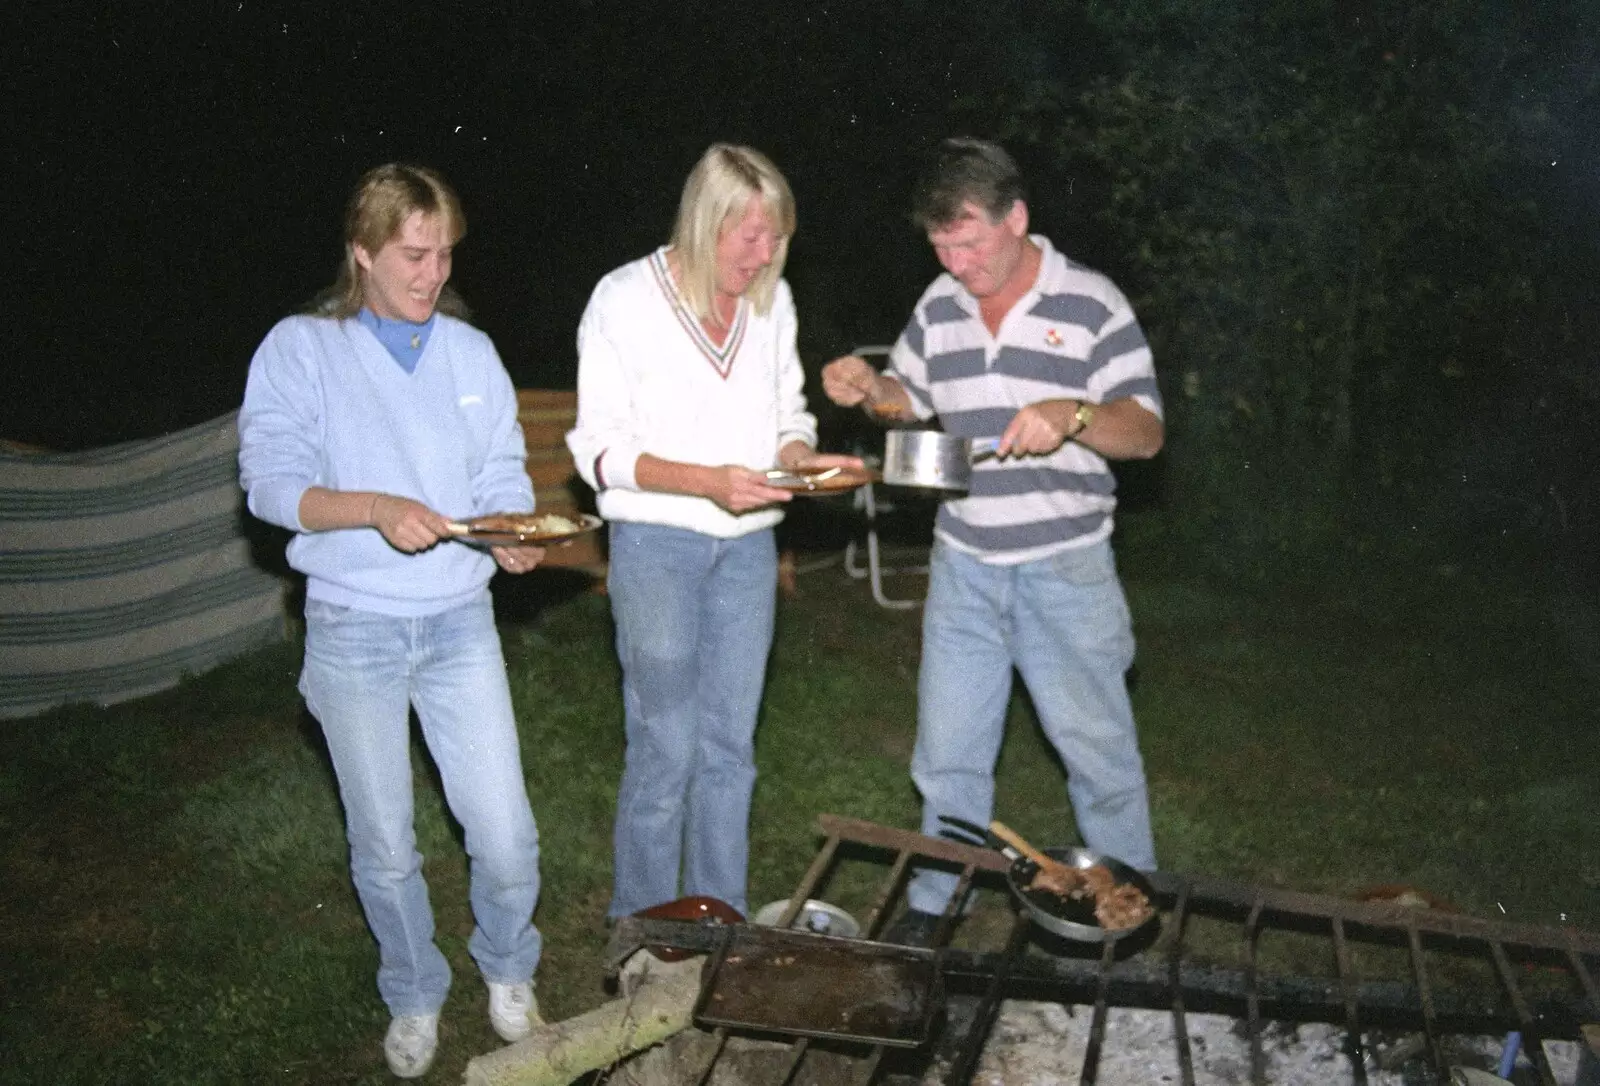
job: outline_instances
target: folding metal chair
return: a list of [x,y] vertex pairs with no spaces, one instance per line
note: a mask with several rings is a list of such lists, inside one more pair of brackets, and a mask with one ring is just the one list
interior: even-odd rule
[[[847,543],[844,556],[845,571],[854,579],[868,578],[873,599],[879,606],[893,610],[910,610],[920,605],[921,599],[893,599],[886,596],[883,589],[883,577],[904,574],[927,574],[928,565],[889,567],[883,566],[878,529],[878,513],[892,511],[894,507],[890,502],[878,502],[873,482],[869,482],[855,491],[853,506],[863,514],[866,561],[864,566],[858,561],[862,548],[854,537]],[[877,359],[886,360],[891,348],[887,346],[856,346],[851,353],[873,362]]]

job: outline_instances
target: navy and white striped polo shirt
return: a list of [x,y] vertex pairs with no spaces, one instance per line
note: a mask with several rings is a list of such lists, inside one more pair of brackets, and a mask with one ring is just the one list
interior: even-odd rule
[[[1106,276],[1065,259],[1042,235],[1031,236],[1043,253],[1037,281],[1003,320],[998,336],[992,336],[980,318],[978,301],[952,276],[943,274],[925,292],[891,354],[890,373],[904,384],[920,419],[937,414],[946,433],[975,438],[999,436],[1020,408],[1045,399],[1068,398],[1097,404],[1130,397],[1160,418],[1163,409],[1148,344],[1128,301]],[[983,460],[975,465],[969,494],[942,503],[935,533],[949,545],[998,565],[1037,560],[1065,548],[1092,544],[1111,534],[1116,484],[1104,457],[1070,440],[1050,456]]]

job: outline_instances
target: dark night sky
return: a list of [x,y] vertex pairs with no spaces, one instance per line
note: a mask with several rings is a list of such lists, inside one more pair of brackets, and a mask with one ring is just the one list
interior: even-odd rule
[[[209,419],[238,405],[250,353],[268,328],[330,281],[340,253],[339,216],[351,184],[369,166],[396,158],[439,166],[462,193],[471,227],[454,278],[521,386],[573,384],[575,327],[590,288],[603,272],[664,242],[685,172],[712,140],[749,142],[772,155],[796,189],[801,223],[786,272],[800,303],[802,350],[811,362],[860,340],[892,338],[936,265],[904,211],[918,152],[948,131],[953,106],[1042,74],[1073,83],[1107,55],[1051,4],[1023,1],[902,0],[894,5],[743,3],[394,4],[243,0],[152,5],[66,0],[13,5],[0,30],[9,237],[14,239],[11,363],[0,407],[0,437],[70,448],[150,435]],[[1080,259],[1115,272],[1116,254],[1099,252],[1086,224],[1105,201],[1087,184],[1034,197],[1034,222]],[[1593,234],[1595,147],[1579,155],[1532,140],[1523,157],[1546,173],[1543,196],[1587,210]],[[1571,43],[1536,55],[1553,64],[1593,50]]]
[[940,134],[955,96],[982,91],[1004,59],[984,52],[994,33],[963,5],[909,3],[842,15],[826,4],[776,7],[770,19],[732,5],[419,5],[228,2],[171,5],[169,16],[72,0],[30,11],[8,42],[12,137],[6,142],[18,238],[15,366],[0,417],[0,436],[67,448],[149,435],[201,421],[237,406],[250,353],[268,327],[330,281],[339,255],[339,212],[352,183],[367,167],[396,158],[439,166],[462,193],[471,228],[457,260],[455,282],[498,345],[518,385],[572,385],[576,320],[597,277],[665,240],[684,174],[712,140],[748,142],[771,154],[795,186],[801,222],[789,265],[809,355],[894,335],[935,264],[903,213],[917,151]]

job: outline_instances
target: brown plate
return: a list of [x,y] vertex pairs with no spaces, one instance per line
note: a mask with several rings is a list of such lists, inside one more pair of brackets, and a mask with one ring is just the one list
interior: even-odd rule
[[[589,514],[533,514],[490,514],[474,518],[457,526],[456,538],[464,542],[486,545],[517,545],[550,546],[564,543],[602,527],[604,522],[599,517]],[[558,515],[578,526],[573,531],[545,531],[540,524],[543,517]]]
[[877,478],[876,473],[852,468],[793,470],[776,469],[767,472],[766,485],[781,489],[791,490],[797,494],[829,494],[853,490]]
[[[744,923],[745,917],[730,905],[718,899],[701,895],[694,895],[659,904],[636,913],[640,918],[694,922],[707,925],[731,925]],[[690,957],[695,952],[678,948],[659,946],[648,946],[649,952],[663,962],[675,962]]]

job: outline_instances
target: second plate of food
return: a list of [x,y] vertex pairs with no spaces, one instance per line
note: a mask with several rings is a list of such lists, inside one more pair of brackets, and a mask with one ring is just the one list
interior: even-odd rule
[[873,480],[875,476],[871,473],[860,469],[836,467],[824,469],[789,470],[777,469],[766,472],[767,485],[792,491],[798,494],[828,494],[853,490]]

